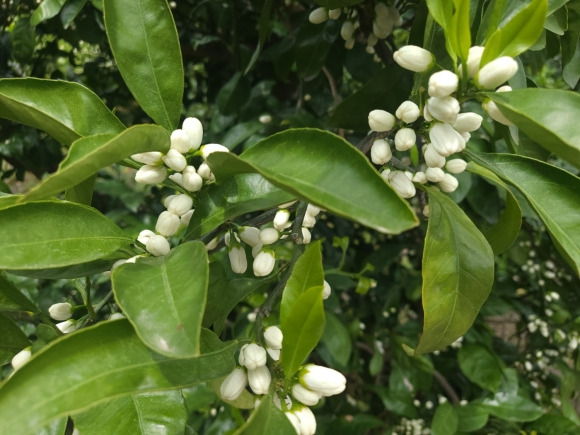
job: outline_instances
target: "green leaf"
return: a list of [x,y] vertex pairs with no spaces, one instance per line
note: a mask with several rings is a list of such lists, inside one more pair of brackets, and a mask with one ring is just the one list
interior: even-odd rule
[[580,179],[566,171],[546,163],[525,157],[506,154],[478,154],[469,151],[467,155],[474,161],[490,170],[503,180],[512,185],[521,192],[546,226],[556,247],[568,263],[580,274],[580,233],[578,229],[577,208],[580,203]]
[[458,362],[462,371],[470,381],[478,385],[484,389],[496,392],[500,383],[502,375],[502,367],[500,362],[497,357],[484,346],[479,344],[469,343],[462,346],[458,352]]
[[212,185],[202,190],[196,202],[195,212],[192,217],[189,225],[184,236],[185,240],[198,238],[216,228],[221,224],[244,214],[260,210],[268,209],[293,200],[295,196],[273,185],[259,174],[240,174],[227,179],[219,185]]
[[104,0],[104,21],[110,45],[119,70],[132,94],[143,109],[155,121],[169,131],[176,129],[181,114],[184,83],[184,73],[178,36],[170,9],[166,1],[152,0]]
[[14,59],[22,64],[26,64],[30,62],[33,55],[36,44],[37,36],[35,27],[30,22],[30,18],[20,15],[15,22],[11,33],[12,41],[12,55]]
[[531,47],[541,35],[547,11],[547,0],[531,0],[528,5],[516,14],[506,23],[492,33],[488,38],[485,44],[485,49],[482,56],[480,67],[497,58],[503,56],[515,57],[522,53]]
[[304,361],[316,346],[324,331],[324,326],[325,320],[322,299],[322,286],[313,287],[302,293],[295,303],[285,319],[281,321],[281,329],[283,333],[283,349],[281,357],[285,377],[288,379],[292,378]]
[[487,423],[489,416],[488,412],[483,407],[472,404],[467,404],[455,407],[458,418],[458,426],[457,428],[459,432],[472,432],[481,429]]
[[452,435],[457,432],[458,422],[458,417],[455,408],[450,403],[446,402],[438,406],[435,412],[431,426],[431,433],[434,435]]
[[339,215],[350,219],[384,233],[397,234],[418,225],[418,220],[408,203],[400,198],[384,181],[365,156],[340,137],[324,131],[313,129],[293,129],[276,134],[262,141],[238,157],[230,153],[214,153],[208,157],[207,161],[218,179],[244,172],[259,172],[273,184]]
[[492,172],[485,168],[473,162],[469,162],[468,169],[471,172],[482,176],[505,189],[506,195],[505,207],[499,219],[495,225],[489,229],[482,231],[493,250],[495,255],[505,251],[511,246],[518,236],[522,221],[522,212],[516,199],[508,186]]
[[17,427],[21,434],[33,433],[57,417],[73,414],[110,399],[131,394],[181,388],[226,375],[233,370],[235,342],[217,348],[215,344],[216,337],[206,330],[208,347],[202,345],[202,356],[189,359],[170,359],[154,353],[142,343],[127,320],[103,322],[64,336],[54,341],[33,356],[31,360],[11,377],[0,384],[0,420],[5,428]]
[[152,151],[160,151],[165,152],[169,149],[170,143],[169,134],[162,127],[154,125],[137,125],[123,131],[115,137],[111,134],[92,136],[79,139],[71,145],[68,155],[61,163],[57,172],[44,179],[20,199],[20,202],[32,201],[52,196],[77,185],[98,172],[102,168],[109,166],[133,154]]
[[546,435],[551,435],[574,434],[578,432],[579,428],[574,422],[562,415],[554,414],[546,414],[541,417],[530,424],[530,433],[534,431],[539,434]]
[[67,0],[43,0],[41,4],[36,8],[31,17],[31,23],[35,26],[42,22],[51,18],[57,15],[60,11]]
[[0,311],[28,311],[36,313],[40,311],[39,310],[34,303],[27,298],[23,293],[4,277],[0,275]]
[[49,425],[42,428],[36,435],[66,435],[66,428],[68,420],[68,417],[62,417],[52,421]]
[[67,201],[74,202],[90,206],[92,204],[92,200],[96,178],[97,178],[97,174],[94,174],[88,178],[80,183],[65,190],[64,195],[64,199]]
[[241,123],[237,124],[228,130],[224,135],[220,143],[225,146],[229,149],[232,150],[238,145],[265,127],[261,122],[257,121],[248,121]]
[[492,249],[474,224],[450,198],[434,189],[428,188],[430,214],[423,256],[423,297],[424,321],[423,332],[414,354],[420,354],[442,349],[463,335],[469,329],[490,292],[494,274],[494,258]]
[[259,38],[257,46],[244,72],[245,76],[252,69],[256,61],[257,61],[270,33],[271,17],[271,13],[273,4],[273,0],[266,0],[262,8],[260,16],[259,25]]
[[[340,320],[337,316],[327,310],[325,313],[325,319],[326,319],[324,332],[321,339],[321,343],[325,346],[336,361],[344,366],[348,364],[352,351],[352,343],[348,329]],[[380,363],[382,367],[382,355],[377,351],[373,356],[373,359],[377,354],[380,359]]]
[[250,96],[250,84],[247,77],[240,72],[236,72],[231,78],[220,90],[217,96],[216,103],[219,110],[222,114],[227,115],[234,113],[240,110],[248,100]]
[[30,342],[26,335],[22,331],[13,321],[1,313],[0,314],[0,366],[10,361],[12,357],[25,348],[30,346]]
[[470,20],[470,0],[453,0],[454,11],[451,17],[448,35],[448,41],[451,46],[460,59],[466,62],[467,60],[469,48],[471,47]]
[[172,434],[183,433],[187,419],[187,414],[184,400],[181,391],[161,391],[128,395],[101,403],[74,417],[74,423],[79,432],[94,435],[108,435],[114,433],[136,434],[146,435],[158,433],[163,427],[163,433]]
[[93,261],[67,266],[51,268],[27,269],[10,269],[9,272],[14,275],[40,279],[68,279],[77,278],[104,272],[109,270],[116,260],[129,258],[129,255],[123,249],[112,254]]
[[308,78],[312,78],[319,74],[327,59],[329,51],[339,32],[339,25],[333,20],[327,20],[324,24],[316,25],[310,23],[300,26],[296,36],[295,49],[295,58],[296,68],[299,74]]
[[64,6],[61,11],[60,15],[60,19],[62,24],[66,30],[78,15],[86,4],[87,0],[69,0]]
[[455,61],[457,56],[456,47],[454,46],[458,43],[457,35],[451,33],[456,29],[453,28],[452,19],[454,12],[453,2],[446,0],[427,0],[427,5],[430,13],[434,20],[440,25],[444,32],[445,36],[445,47],[452,60]]
[[166,256],[154,258],[139,258],[135,264],[125,264],[115,270],[112,276],[113,288],[117,302],[135,328],[137,333],[146,345],[160,354],[175,357],[192,357],[200,354],[200,338],[202,318],[205,307],[209,273],[207,254],[204,245],[200,242],[191,242],[179,245]]
[[576,125],[580,115],[580,95],[574,92],[554,89],[529,88],[503,93],[491,93],[487,94],[498,106],[503,114],[536,143],[580,168],[580,130]]
[[22,123],[44,131],[64,145],[68,145],[80,137],[109,133],[120,133],[125,127],[114,114],[107,108],[97,95],[85,87],[77,83],[54,80],[48,80],[32,78],[13,78],[11,79],[0,79],[0,117]]
[[289,420],[274,404],[270,396],[262,397],[260,405],[252,414],[246,423],[233,434],[238,435],[261,435],[265,434],[288,435],[295,435],[296,432]]
[[133,242],[132,238],[125,234],[117,225],[93,208],[69,202],[41,201],[14,206],[0,211],[0,253],[0,269],[33,269],[52,268],[84,263],[104,257]]
[[502,419],[509,421],[531,421],[535,420],[544,414],[543,409],[530,400],[520,396],[499,392],[492,398],[483,399],[482,405],[490,414]]

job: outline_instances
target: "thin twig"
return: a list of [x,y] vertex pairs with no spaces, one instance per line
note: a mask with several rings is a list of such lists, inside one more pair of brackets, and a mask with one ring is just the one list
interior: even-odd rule
[[460,402],[460,398],[459,397],[453,388],[442,374],[438,371],[434,369],[433,374],[434,377],[443,388],[447,394],[448,397],[452,404],[456,404]]

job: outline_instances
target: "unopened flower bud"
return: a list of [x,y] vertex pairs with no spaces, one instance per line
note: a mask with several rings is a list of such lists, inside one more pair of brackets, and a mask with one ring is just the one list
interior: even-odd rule
[[316,424],[316,419],[312,411],[307,407],[305,406],[300,408],[292,410],[297,417],[300,423],[300,428],[299,435],[314,435],[316,432],[317,422]]
[[307,244],[310,243],[311,239],[311,233],[308,228],[304,227],[301,228],[302,234],[302,242],[303,244]]
[[170,200],[166,201],[166,207],[168,211],[178,216],[181,216],[187,212],[192,209],[193,203],[193,199],[189,195],[185,194],[181,194],[175,195]]
[[329,283],[325,280],[324,279],[323,286],[322,296],[323,300],[324,300],[328,299],[331,294],[331,287]]
[[396,149],[399,151],[406,151],[410,149],[415,145],[416,141],[416,134],[414,130],[410,128],[402,128],[397,131],[394,141]]
[[114,313],[109,316],[109,320],[116,320],[123,319],[126,317],[121,313],[118,312]]
[[397,7],[393,6],[389,6],[389,14],[394,23],[394,25],[399,27],[402,26],[403,22],[402,17],[401,19],[400,13]]
[[155,235],[156,234],[152,231],[147,229],[146,230],[142,230],[139,234],[137,238],[138,241],[143,244],[146,245],[146,244],[150,237]]
[[500,92],[498,93],[505,92],[510,92],[512,91],[512,87],[508,85],[505,85],[498,88],[497,88],[495,92]]
[[269,326],[264,331],[264,339],[269,347],[273,349],[281,349],[282,347],[283,336],[282,332],[280,328],[276,326]]
[[58,303],[50,306],[49,311],[50,316],[55,320],[62,321],[70,319],[72,316],[72,305],[69,303]]
[[212,144],[207,144],[201,147],[201,152],[204,159],[208,159],[206,158],[211,154],[215,152],[229,152],[229,149],[221,144],[211,143]]
[[163,211],[159,216],[155,228],[156,232],[163,236],[167,237],[171,236],[175,234],[179,228],[181,222],[179,216],[169,211]]
[[356,42],[354,38],[347,40],[344,45],[345,49],[350,50],[354,47],[355,43]]
[[340,17],[341,13],[341,9],[339,8],[335,8],[337,9],[330,9],[328,12],[329,19],[336,20]]
[[320,24],[324,22],[329,18],[328,11],[325,7],[321,7],[314,9],[309,15],[309,19],[310,23],[315,24]]
[[182,225],[186,227],[189,226],[190,221],[194,211],[195,210],[191,209],[180,217],[180,218]]
[[208,251],[212,250],[216,248],[218,244],[218,240],[217,237],[213,239],[205,245],[206,251]]
[[456,190],[459,184],[457,178],[450,174],[444,174],[443,178],[439,181],[439,185],[440,189],[444,192],[450,193]]
[[428,181],[424,172],[420,171],[419,171],[414,174],[412,181],[420,184],[424,184]]
[[274,217],[273,224],[276,230],[281,231],[284,229],[289,220],[290,214],[290,212],[286,209],[279,209]]
[[461,135],[449,124],[445,123],[435,123],[429,131],[432,146],[433,146],[436,152],[442,156],[446,157],[454,153],[462,151],[465,147],[465,141]]
[[307,206],[306,213],[309,214],[314,217],[318,216],[318,215],[322,210],[320,207],[316,206],[313,204],[309,203]]
[[453,124],[455,122],[460,111],[460,106],[458,100],[450,96],[439,98],[429,98],[427,101],[427,108],[429,113],[433,118],[442,122],[445,122]]
[[267,359],[267,355],[266,350],[262,347],[255,343],[250,343],[250,344],[243,346],[239,356],[239,360],[240,364],[244,366],[250,370],[254,370],[259,367],[266,365]]
[[311,390],[298,383],[292,386],[291,391],[292,395],[296,400],[305,405],[309,406],[313,406],[317,404],[322,396],[320,393]]
[[262,249],[262,245],[263,244],[259,243],[253,247],[252,250],[252,258],[253,256],[254,260],[261,251]]
[[247,384],[247,376],[245,371],[243,368],[237,367],[225,378],[220,387],[220,393],[222,398],[226,400],[232,401],[238,398],[245,388]]
[[269,356],[275,361],[279,361],[281,353],[281,350],[279,349],[272,349],[268,347],[266,347],[266,350]]
[[155,235],[150,237],[146,244],[146,250],[155,256],[163,256],[169,253],[171,249],[169,243],[166,238],[161,235]]
[[495,89],[503,83],[507,81],[515,75],[518,69],[518,63],[512,58],[508,56],[503,56],[488,63],[481,68],[475,79],[477,86],[483,89],[490,90]]
[[435,56],[429,51],[417,46],[411,45],[407,45],[394,52],[393,57],[396,63],[408,70],[416,72],[425,72],[432,68],[435,64]]
[[376,35],[372,33],[369,36],[368,34],[367,42],[367,46],[373,46],[373,47],[378,43],[378,39]]
[[197,169],[197,173],[204,179],[211,181],[215,180],[214,174],[212,173],[210,168],[209,167],[206,163],[202,163]]
[[428,84],[428,92],[429,96],[438,98],[445,97],[450,95],[456,91],[458,87],[458,78],[456,74],[450,71],[446,70],[442,70],[435,73],[430,76]]
[[267,114],[264,114],[259,117],[259,122],[265,125],[270,123],[272,122],[272,118],[271,115]]
[[453,125],[453,128],[460,133],[477,131],[476,130],[480,128],[483,119],[481,115],[471,112],[467,112],[465,113],[459,113],[455,122]]
[[75,320],[70,319],[63,322],[58,323],[55,325],[63,334],[67,334],[72,332],[76,330],[77,329],[79,325]]
[[191,146],[190,143],[190,137],[183,129],[178,129],[173,131],[170,138],[171,144],[171,149],[175,150],[181,154],[184,154],[188,152]]
[[266,276],[270,274],[274,268],[275,264],[275,259],[274,252],[271,250],[263,248],[255,257],[253,263],[253,271],[255,276],[259,277]]
[[[292,412],[291,411],[287,411],[283,413],[290,422],[298,435],[301,435],[300,425],[300,421],[296,415]],[[277,396],[274,396],[274,401],[276,400]]]
[[372,30],[378,39],[385,39],[392,33],[394,24],[393,20],[389,16],[385,17],[377,17],[373,21],[373,25]]
[[324,396],[331,396],[341,393],[346,388],[346,378],[339,372],[333,369],[313,364],[306,364],[299,373],[299,381],[303,386]]
[[187,164],[185,157],[179,152],[175,149],[170,149],[166,155],[163,158],[165,165],[177,172],[181,172]]
[[341,31],[341,36],[345,41],[351,39],[353,34],[355,30],[353,23],[351,21],[347,20],[342,24]]
[[448,160],[445,166],[448,172],[452,173],[457,174],[464,172],[467,166],[467,162],[462,159],[458,158],[456,159]]
[[391,171],[389,175],[389,182],[391,186],[401,197],[406,198],[410,198],[416,195],[416,191],[415,187],[412,181],[410,181],[403,171],[397,171]]
[[387,111],[381,110],[374,110],[369,113],[368,118],[368,122],[370,129],[376,132],[383,132],[390,131],[394,127],[395,123],[395,117]]
[[15,355],[14,356],[11,361],[12,367],[13,365],[14,370],[18,370],[19,369],[25,364],[26,364],[31,357],[31,347],[27,347]]
[[266,394],[268,393],[271,381],[271,374],[267,366],[264,365],[253,370],[248,370],[247,377],[248,375],[248,382],[250,387],[255,394],[260,395]]
[[[469,49],[467,63],[467,71],[468,69],[467,78],[469,79],[474,78],[477,74],[479,70],[480,61],[485,47],[479,46],[474,46]],[[461,78],[463,73],[462,69],[462,65],[459,65],[458,70],[458,74]]]
[[168,178],[177,184],[181,186],[183,177],[184,176],[180,173],[176,173],[169,175],[169,177]]
[[153,151],[151,152],[141,153],[132,155],[131,158],[137,162],[142,163],[146,165],[161,165],[162,161],[163,154],[161,152]]
[[195,150],[199,149],[202,141],[203,133],[203,127],[198,118],[190,117],[185,119],[182,125],[182,129],[186,132],[189,137],[190,149]]
[[388,17],[389,15],[389,9],[387,5],[384,3],[380,2],[376,4],[374,8],[376,16],[378,16],[382,18]]
[[419,118],[420,114],[420,109],[416,104],[411,101],[405,101],[396,109],[396,117],[408,124],[415,122]]
[[247,260],[245,251],[243,247],[239,245],[235,246],[231,246],[228,253],[230,262],[231,268],[234,273],[242,274],[246,272],[247,266]]
[[166,179],[167,175],[167,171],[165,167],[161,166],[144,165],[136,172],[135,178],[136,182],[143,184],[157,184],[162,183]]
[[302,224],[303,227],[310,228],[314,227],[316,223],[316,218],[312,215],[308,213],[307,212],[304,216],[304,218]]
[[428,167],[438,167],[440,168],[444,166],[446,161],[445,157],[441,156],[435,149],[431,144],[427,144],[423,149],[423,153],[425,161]]
[[196,172],[194,166],[186,166],[182,173],[181,185],[190,192],[197,192],[202,188],[203,184],[203,180],[201,176]]
[[242,231],[239,231],[238,234],[241,240],[253,247],[260,243],[260,229],[253,227],[243,227]]
[[279,239],[279,232],[274,228],[266,228],[261,231],[259,236],[261,245],[267,245],[271,244],[275,242]]
[[495,102],[490,99],[486,99],[482,105],[484,109],[492,119],[498,122],[507,126],[513,125],[513,123],[503,115],[498,107]]
[[443,170],[440,168],[428,168],[425,172],[426,177],[428,181],[433,182],[438,182],[442,180],[445,174]]
[[377,165],[383,165],[387,163],[391,160],[392,156],[392,152],[389,143],[384,139],[376,139],[371,147],[370,153],[372,162]]

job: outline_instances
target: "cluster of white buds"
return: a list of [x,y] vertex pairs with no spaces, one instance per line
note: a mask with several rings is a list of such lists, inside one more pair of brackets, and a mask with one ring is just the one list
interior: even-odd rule
[[329,19],[335,20],[339,18],[341,14],[341,9],[329,9],[325,7],[319,7],[312,11],[309,15],[309,21],[313,24],[321,24],[325,22]]

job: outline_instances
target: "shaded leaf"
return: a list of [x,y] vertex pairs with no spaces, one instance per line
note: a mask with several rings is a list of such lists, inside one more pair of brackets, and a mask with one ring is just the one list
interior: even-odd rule
[[31,23],[35,26],[42,22],[51,18],[57,15],[60,11],[67,0],[43,0],[40,4],[35,10],[32,14],[31,19]]
[[494,392],[498,390],[502,375],[502,367],[497,357],[484,346],[479,344],[469,343],[462,346],[458,352],[458,362],[462,371],[468,379],[483,388]]
[[458,417],[455,409],[450,403],[446,402],[438,406],[435,412],[431,426],[431,433],[434,435],[452,435],[456,433],[458,425]]
[[0,311],[22,311],[39,312],[39,310],[33,302],[28,299],[20,290],[4,277],[0,275]]
[[274,404],[270,396],[267,396],[261,399],[260,405],[252,414],[246,423],[235,432],[235,434],[254,435],[272,434],[283,435],[295,435],[296,431],[288,419]]
[[22,331],[13,321],[1,313],[0,314],[0,366],[10,361],[12,357],[25,348],[30,346],[30,342],[26,335]]

